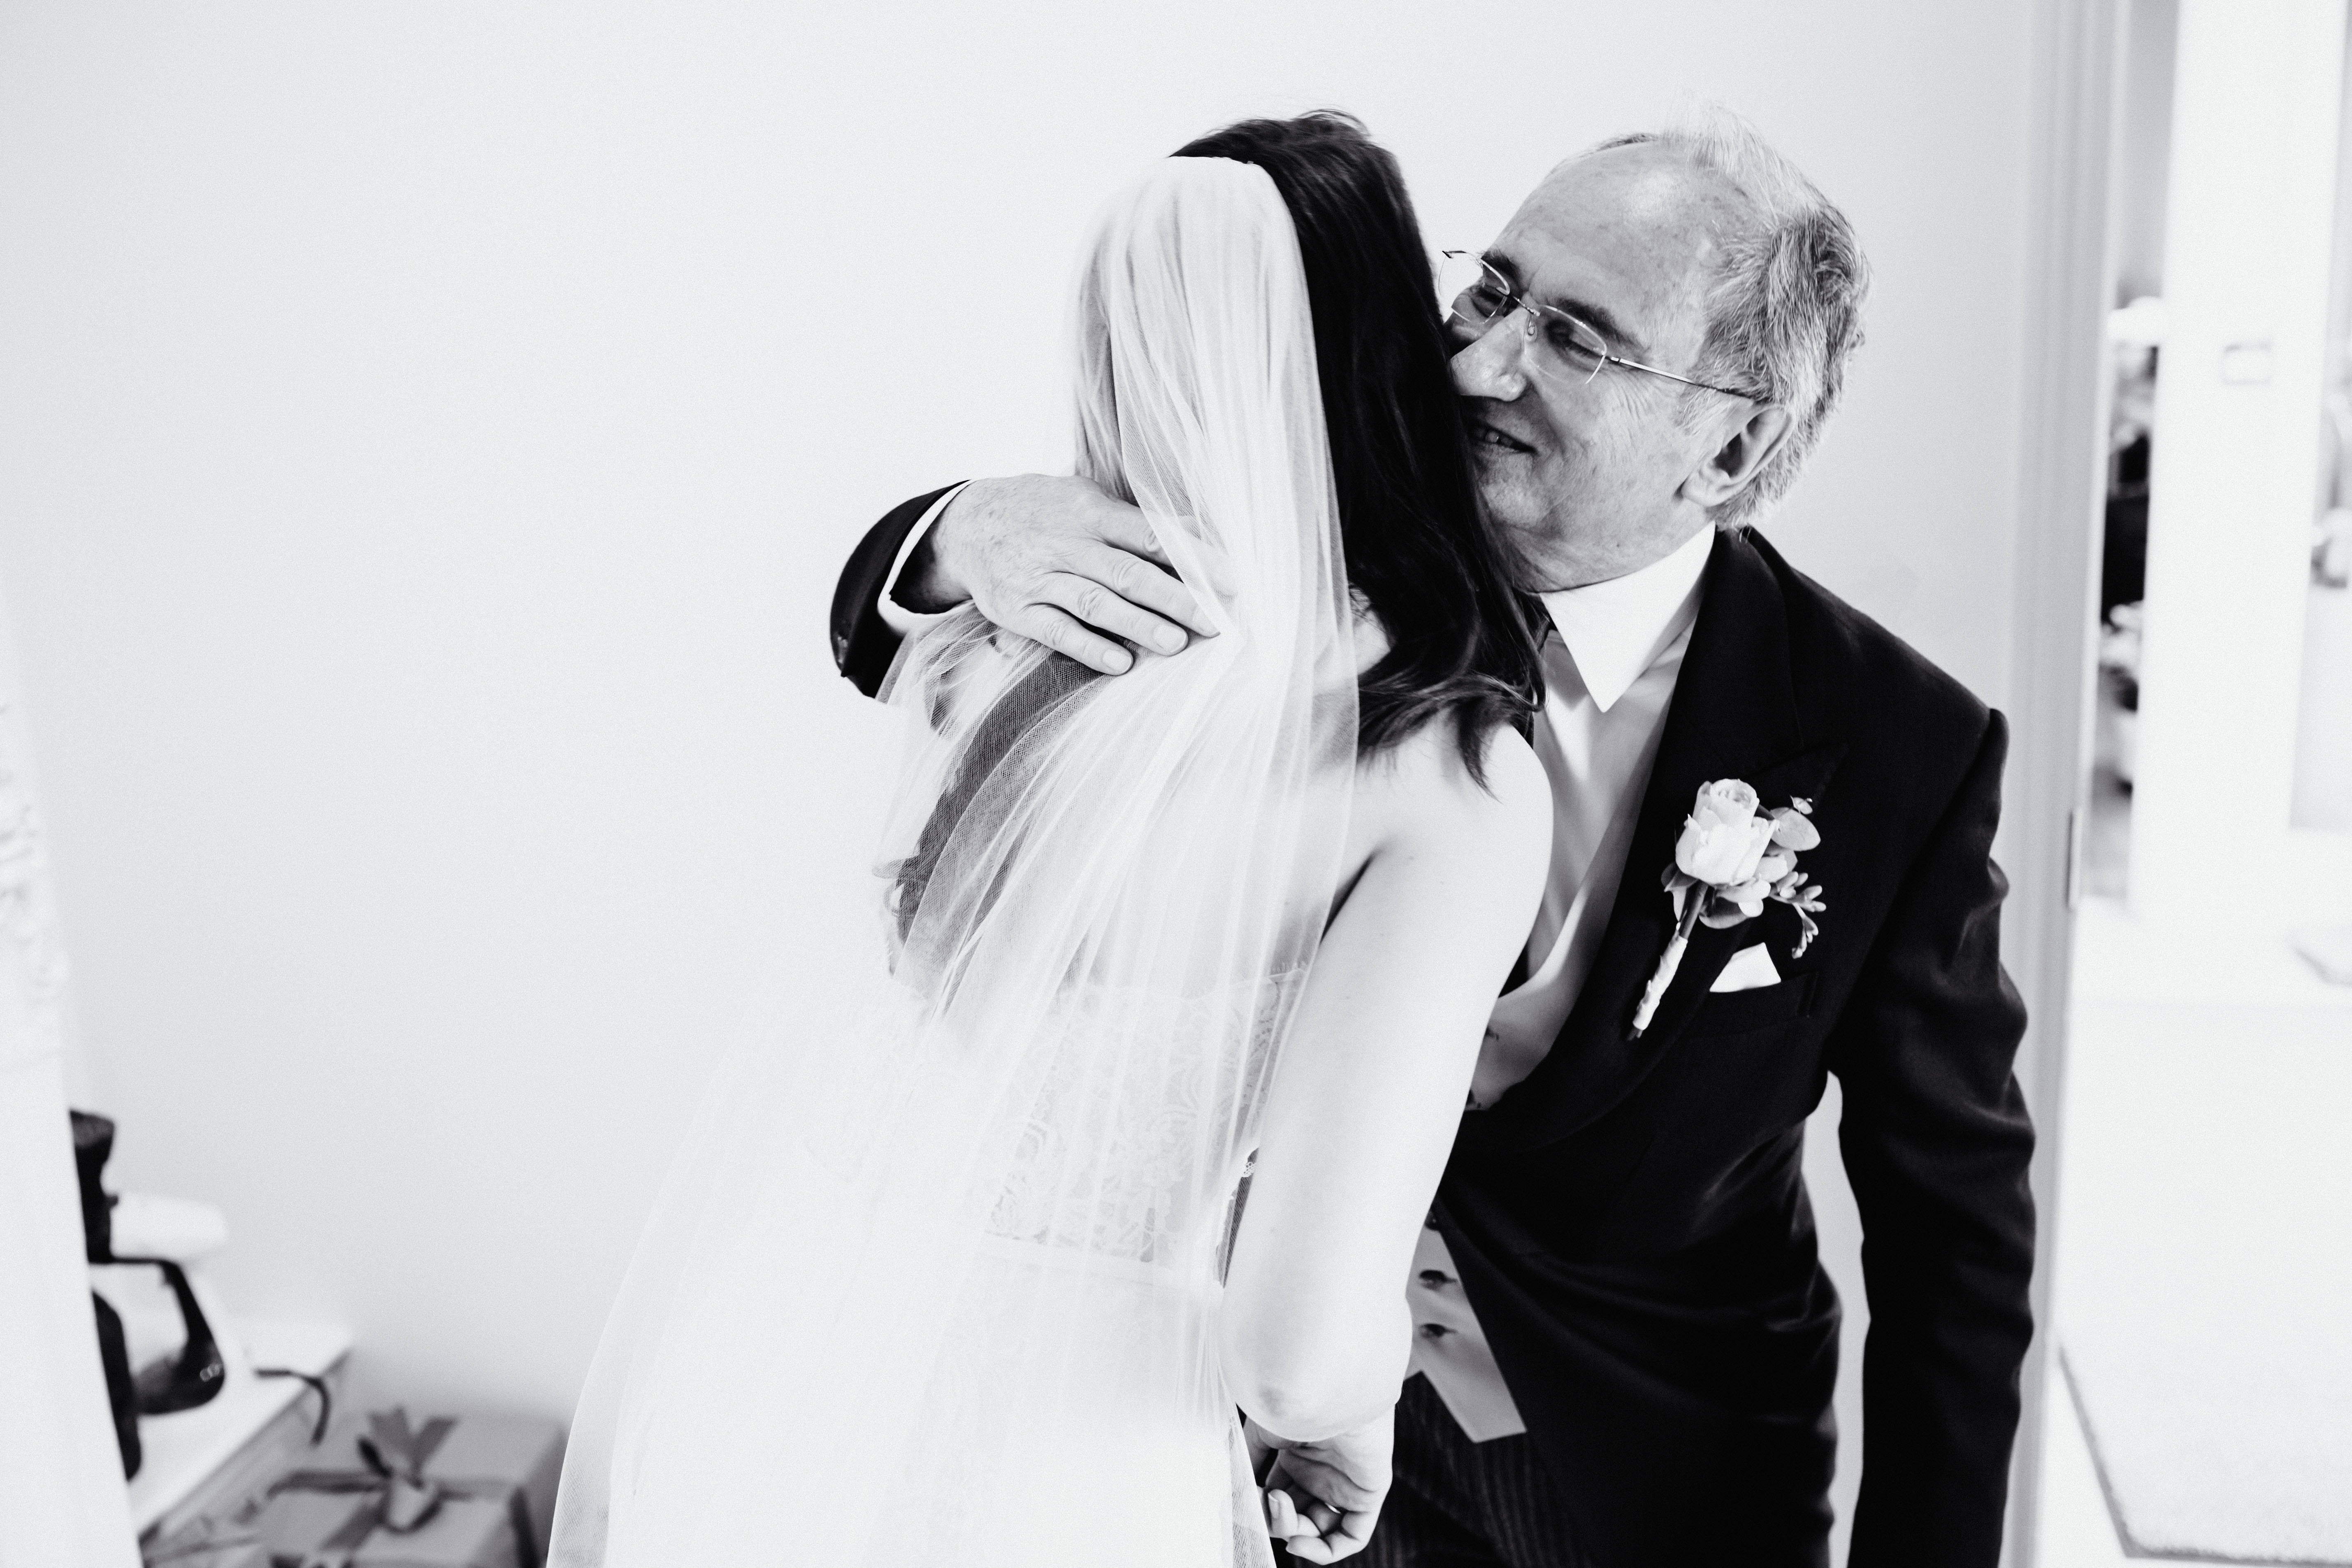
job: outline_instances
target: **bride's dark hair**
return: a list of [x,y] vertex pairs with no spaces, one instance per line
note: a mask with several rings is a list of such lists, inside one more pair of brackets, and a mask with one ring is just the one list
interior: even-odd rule
[[1253,119],[1231,124],[1184,145],[1175,156],[1224,158],[1260,166],[1272,179],[1290,213],[1304,263],[1349,583],[1368,600],[1391,643],[1389,652],[1360,679],[1360,753],[1392,746],[1434,718],[1451,717],[1466,766],[1479,778],[1486,735],[1504,722],[1525,727],[1541,700],[1538,651],[1502,544],[1481,508],[1453,384],[1428,255],[1396,161],[1352,116],[1325,110],[1286,120]]

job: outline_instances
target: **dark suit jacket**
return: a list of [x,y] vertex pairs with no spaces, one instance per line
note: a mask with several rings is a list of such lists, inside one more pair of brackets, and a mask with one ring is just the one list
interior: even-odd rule
[[[1826,1564],[1839,1303],[1821,1266],[1801,1166],[1804,1125],[1833,1070],[1843,1086],[1842,1152],[1864,1218],[1868,1298],[1864,1483],[1853,1535],[1852,1568],[1991,1568],[1999,1554],[2032,1264],[2032,1131],[2011,1069],[2025,1013],[1998,959],[1998,909],[2007,884],[1990,858],[2006,742],[2004,721],[1906,646],[1792,568],[1760,537],[1720,536],[1615,903],[1591,974],[1549,1056],[1492,1110],[1465,1115],[1435,1211],[1472,1303],[1592,1563],[1607,1568]],[[1729,931],[1700,929],[1647,1034],[1630,1038],[1630,1018],[1672,929],[1660,877],[1701,783],[1745,778],[1770,806],[1808,796],[1822,842],[1801,864],[1823,888],[1820,938],[1799,958],[1795,917],[1781,906]],[[937,491],[889,513],[853,554],[834,605],[834,652],[844,672],[870,693],[887,671],[897,640],[874,610],[890,561]],[[1735,952],[1761,939],[1784,978],[1775,987],[1717,994],[1708,987]]]

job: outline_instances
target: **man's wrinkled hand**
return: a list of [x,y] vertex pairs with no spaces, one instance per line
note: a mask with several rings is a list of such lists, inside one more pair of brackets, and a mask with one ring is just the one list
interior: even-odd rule
[[1086,479],[1067,476],[1028,475],[972,481],[954,498],[909,561],[899,596],[912,607],[943,607],[969,600],[989,621],[1107,674],[1124,673],[1133,663],[1131,646],[1163,654],[1180,652],[1192,636],[1213,637],[1216,631],[1194,596],[1175,575],[1137,507],[1112,499]]

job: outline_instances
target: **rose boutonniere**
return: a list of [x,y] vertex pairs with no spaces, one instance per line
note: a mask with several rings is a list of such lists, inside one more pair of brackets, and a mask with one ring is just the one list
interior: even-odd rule
[[1633,1033],[1637,1039],[1647,1027],[1678,969],[1692,932],[1700,923],[1720,930],[1759,916],[1767,900],[1786,903],[1796,912],[1803,931],[1794,953],[1801,957],[1819,931],[1812,916],[1823,910],[1820,888],[1797,868],[1797,855],[1818,846],[1822,836],[1811,820],[1811,802],[1793,796],[1790,805],[1761,813],[1755,788],[1735,778],[1703,784],[1662,880],[1676,912],[1675,931],[1637,1008]]

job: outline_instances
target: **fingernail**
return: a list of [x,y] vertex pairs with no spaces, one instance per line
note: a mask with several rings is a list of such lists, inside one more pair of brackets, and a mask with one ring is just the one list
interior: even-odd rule
[[1158,633],[1155,637],[1155,643],[1161,652],[1171,655],[1181,651],[1185,645],[1185,636],[1180,631],[1169,629]]

